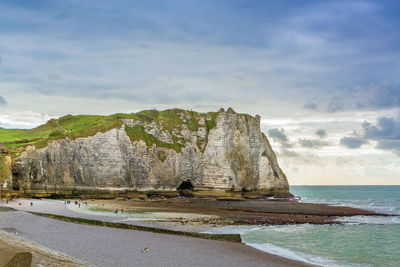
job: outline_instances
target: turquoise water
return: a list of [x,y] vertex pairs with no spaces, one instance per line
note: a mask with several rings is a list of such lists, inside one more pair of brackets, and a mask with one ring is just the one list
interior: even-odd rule
[[[345,225],[311,225],[307,224],[284,226],[260,226],[232,228],[225,228],[223,232],[238,232],[242,234],[243,242],[257,248],[274,254],[323,266],[400,266],[400,216],[379,217],[357,216],[343,219]],[[357,207],[387,213],[400,215],[400,186],[292,186],[291,191],[294,195],[300,196],[302,202],[327,203]]]
[[291,186],[290,190],[292,194],[301,197],[301,201],[305,202],[326,203],[337,205],[349,206],[372,210],[384,213],[395,214],[400,215],[400,186]]

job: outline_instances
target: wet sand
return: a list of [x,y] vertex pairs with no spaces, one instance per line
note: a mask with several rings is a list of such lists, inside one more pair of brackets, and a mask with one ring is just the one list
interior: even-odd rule
[[[96,266],[245,266],[311,266],[304,263],[294,261],[260,251],[242,244],[223,241],[218,241],[132,230],[76,224],[37,216],[23,211],[44,213],[116,223],[120,223],[189,232],[206,232],[217,226],[236,225],[266,225],[308,223],[323,224],[340,223],[334,220],[341,216],[372,215],[380,215],[373,212],[345,207],[337,207],[320,204],[303,203],[288,201],[255,200],[237,201],[220,201],[209,199],[182,198],[178,199],[140,201],[124,199],[100,200],[83,200],[80,206],[74,204],[74,200],[67,206],[64,201],[50,200],[31,200],[23,199],[10,201],[8,205],[21,211],[0,212],[0,229],[17,229],[15,234],[28,240]],[[118,214],[113,214],[116,209],[120,210]]]
[[336,220],[339,217],[357,216],[360,215],[370,216],[387,215],[385,214],[380,214],[370,211],[354,208],[321,204],[306,203],[282,200],[281,201],[260,199],[240,201],[220,201],[209,199],[203,199],[188,198],[184,199],[155,200],[147,201],[142,201],[121,199],[107,200],[84,200],[91,205],[95,205],[109,210],[122,209],[133,212],[144,211],[160,212],[185,213],[209,215],[212,217],[189,220],[185,222],[213,225],[261,225],[300,224],[306,223],[315,224],[334,224],[341,223]]
[[58,251],[92,265],[99,266],[311,266],[307,264],[290,260],[263,252],[239,243],[207,240],[180,236],[176,236],[146,232],[85,225],[70,223],[37,216],[24,211],[0,212],[0,229],[15,229],[13,234],[17,236],[54,250]]

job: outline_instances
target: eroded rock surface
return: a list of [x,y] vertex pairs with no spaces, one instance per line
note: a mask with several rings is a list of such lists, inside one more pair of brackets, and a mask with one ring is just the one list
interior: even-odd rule
[[184,181],[190,180],[196,189],[214,189],[257,190],[288,189],[288,182],[279,165],[267,138],[260,130],[260,118],[234,112],[231,108],[226,111],[220,110],[213,118],[206,114],[190,115],[178,112],[179,120],[184,123],[167,124],[163,121],[143,121],[132,118],[123,118],[121,127],[98,133],[93,136],[73,139],[69,138],[51,141],[46,147],[38,149],[30,145],[15,161],[13,168],[13,186],[25,189],[65,189],[69,188],[86,189],[95,188],[153,190],[174,190]]

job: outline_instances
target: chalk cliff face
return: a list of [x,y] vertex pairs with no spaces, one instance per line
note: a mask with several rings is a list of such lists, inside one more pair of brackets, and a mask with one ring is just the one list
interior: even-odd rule
[[260,130],[260,118],[236,113],[231,109],[221,110],[213,115],[201,114],[176,113],[182,123],[167,126],[164,120],[142,120],[126,117],[119,118],[122,122],[121,126],[88,137],[66,138],[51,141],[43,148],[28,147],[15,161],[13,167],[13,186],[23,189],[91,189],[98,188],[148,190],[175,190],[184,181],[190,180],[195,189],[210,189],[261,190],[288,189],[288,181],[279,166],[275,155],[266,137]]

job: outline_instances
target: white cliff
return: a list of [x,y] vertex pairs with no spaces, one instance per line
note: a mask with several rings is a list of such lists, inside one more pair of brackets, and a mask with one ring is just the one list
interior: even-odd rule
[[195,189],[250,190],[265,190],[288,189],[288,181],[279,166],[275,155],[266,137],[260,130],[260,118],[236,113],[231,109],[221,110],[213,115],[194,113],[176,112],[177,117],[172,122],[178,121],[182,123],[168,123],[162,120],[155,121],[141,120],[135,117],[120,118],[122,125],[104,132],[99,132],[92,136],[73,139],[66,138],[49,141],[45,148],[28,147],[15,161],[13,168],[13,179],[14,187],[24,189],[97,189],[174,190],[184,181],[190,180]]

